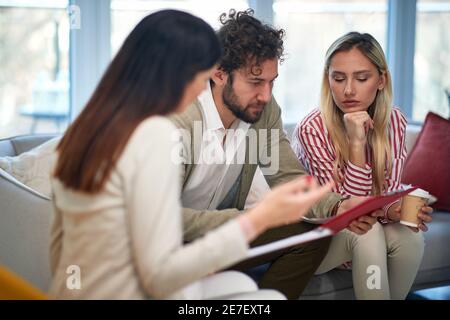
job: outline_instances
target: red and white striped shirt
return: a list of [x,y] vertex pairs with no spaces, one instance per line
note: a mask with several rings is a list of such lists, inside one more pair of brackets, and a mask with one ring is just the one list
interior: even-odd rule
[[[298,124],[294,132],[292,146],[298,158],[309,173],[315,177],[321,185],[332,179],[335,181],[336,185],[333,191],[345,196],[369,196],[372,192],[372,151],[369,145],[366,146],[366,163],[364,168],[359,167],[348,161],[343,167],[338,169],[338,174],[340,178],[341,182],[336,181],[333,175],[333,166],[336,156],[334,147],[327,129],[325,126],[320,110],[316,109]],[[389,139],[391,147],[392,169],[389,175],[386,169],[385,174],[387,187],[383,192],[389,192],[400,188],[401,182],[401,176],[407,153],[406,154],[405,135],[407,122],[405,117],[398,108],[393,108],[391,114],[389,132]],[[385,206],[385,211],[389,208]]]

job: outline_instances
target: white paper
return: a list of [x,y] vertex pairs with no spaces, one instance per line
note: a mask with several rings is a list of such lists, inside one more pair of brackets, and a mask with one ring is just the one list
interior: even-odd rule
[[294,245],[304,243],[322,238],[333,235],[333,231],[327,228],[319,227],[311,231],[298,235],[287,238],[253,248],[249,250],[247,257],[251,258],[268,253]]

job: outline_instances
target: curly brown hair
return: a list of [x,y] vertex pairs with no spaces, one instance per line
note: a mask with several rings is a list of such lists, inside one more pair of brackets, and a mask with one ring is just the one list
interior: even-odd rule
[[253,16],[254,12],[252,9],[236,12],[233,8],[227,13],[222,13],[219,18],[222,25],[217,34],[223,47],[223,54],[219,62],[219,68],[229,74],[233,71],[247,66],[253,74],[258,75],[261,71],[258,67],[263,62],[267,60],[276,58],[283,62],[283,39],[285,31],[282,29],[277,30],[268,25],[264,24]]

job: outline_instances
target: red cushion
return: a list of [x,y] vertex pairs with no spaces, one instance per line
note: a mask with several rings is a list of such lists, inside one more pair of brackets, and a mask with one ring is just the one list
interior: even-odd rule
[[436,196],[439,200],[432,206],[436,209],[450,211],[450,121],[436,114],[429,112],[426,117],[422,130],[418,137],[416,142],[406,161],[402,177],[402,182],[409,184],[416,185]]

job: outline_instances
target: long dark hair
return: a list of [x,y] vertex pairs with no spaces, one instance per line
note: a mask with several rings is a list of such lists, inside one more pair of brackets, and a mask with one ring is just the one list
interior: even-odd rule
[[95,193],[101,191],[132,133],[143,120],[154,115],[165,115],[174,111],[181,101],[186,86],[198,72],[211,68],[221,56],[221,46],[212,28],[204,21],[187,13],[174,10],[163,10],[147,16],[134,28],[109,66],[84,109],[68,129],[58,146],[59,156],[54,174],[65,186],[74,190],[89,193]]

